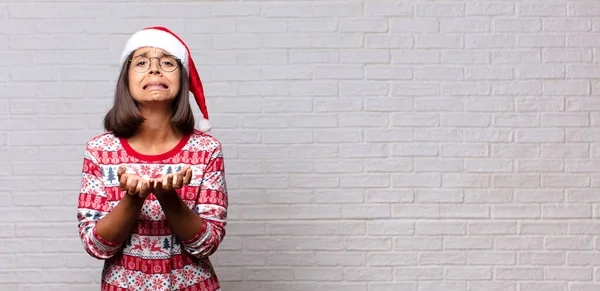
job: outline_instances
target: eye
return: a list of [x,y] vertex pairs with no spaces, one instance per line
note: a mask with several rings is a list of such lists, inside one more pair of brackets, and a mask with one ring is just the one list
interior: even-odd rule
[[136,66],[144,66],[148,63],[145,61],[138,61],[136,64]]

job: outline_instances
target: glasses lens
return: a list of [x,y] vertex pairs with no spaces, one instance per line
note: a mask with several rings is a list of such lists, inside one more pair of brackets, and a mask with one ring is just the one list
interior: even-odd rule
[[178,65],[176,58],[171,56],[162,56],[159,61],[160,61],[160,68],[164,71],[170,72],[174,71],[177,67],[177,63]]
[[147,71],[150,66],[150,59],[146,57],[137,57],[132,60],[132,64],[134,71],[142,73],[143,72]]

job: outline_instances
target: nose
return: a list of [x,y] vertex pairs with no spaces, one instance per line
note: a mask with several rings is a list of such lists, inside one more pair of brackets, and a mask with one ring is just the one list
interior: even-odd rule
[[[156,74],[160,73],[159,64],[160,60],[158,58],[154,57],[149,59],[150,64],[149,65],[149,73],[152,74]],[[157,59],[156,60],[156,61],[153,60]]]

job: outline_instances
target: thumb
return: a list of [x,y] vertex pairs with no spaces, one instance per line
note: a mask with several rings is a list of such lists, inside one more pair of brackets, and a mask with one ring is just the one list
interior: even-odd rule
[[119,177],[125,173],[126,173],[126,167],[125,165],[121,165],[118,169],[117,174]]

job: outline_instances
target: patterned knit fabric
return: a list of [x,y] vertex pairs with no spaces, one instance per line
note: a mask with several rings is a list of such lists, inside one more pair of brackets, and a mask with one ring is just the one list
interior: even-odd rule
[[[215,252],[224,237],[228,202],[221,145],[215,138],[197,130],[192,134],[184,137],[177,146],[165,154],[150,156],[141,154],[134,151],[125,139],[120,139],[108,132],[93,138],[87,143],[83,165],[81,189],[78,204],[79,233],[85,250],[92,256],[105,261],[102,277],[101,290],[187,290],[210,291],[220,290],[219,282],[208,257]],[[190,240],[182,241],[173,233],[159,203],[154,195],[148,195],[142,209],[129,237],[124,242],[110,242],[100,237],[96,231],[96,223],[111,211],[126,193],[120,190],[117,171],[122,164],[127,165],[127,172],[147,179],[158,178],[165,174],[178,171],[185,165],[190,165],[193,172],[192,182],[177,192],[187,206],[204,219],[203,230]]]

